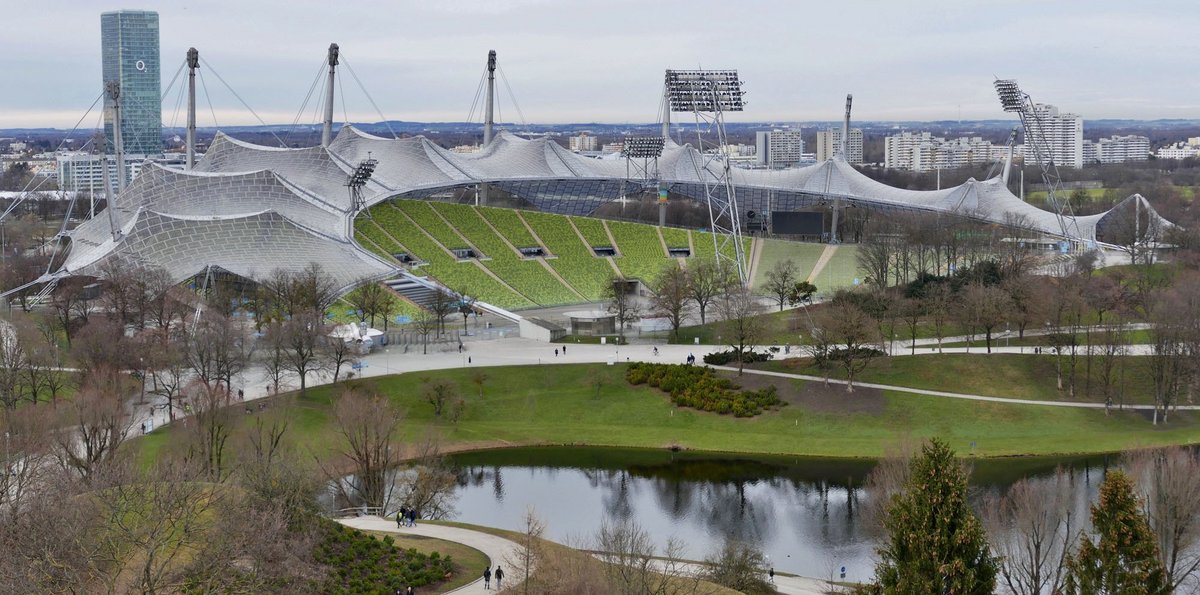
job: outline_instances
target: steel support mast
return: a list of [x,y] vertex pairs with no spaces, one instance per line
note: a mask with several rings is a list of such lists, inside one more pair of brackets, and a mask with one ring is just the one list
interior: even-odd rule
[[188,48],[186,59],[188,71],[188,95],[186,141],[186,170],[192,170],[195,163],[196,101],[195,77],[199,64],[198,51],[194,48]]
[[[847,160],[851,113],[852,105],[852,94],[847,94],[845,108],[841,140],[838,148],[837,153],[843,160]],[[832,208],[831,223],[830,243],[835,244],[839,243],[838,232],[841,207],[841,197],[835,197]]]
[[[486,96],[485,103],[483,148],[489,146],[494,136],[494,113],[495,73],[497,65],[497,53],[494,49],[488,52],[487,67]],[[487,205],[489,201],[489,188],[487,182],[479,182],[477,193],[477,205]]]
[[334,108],[335,92],[335,78],[336,70],[339,60],[339,46],[335,43],[331,43],[328,52],[328,62],[329,68],[327,78],[327,85],[323,127],[322,132],[322,147],[328,147],[331,140]]

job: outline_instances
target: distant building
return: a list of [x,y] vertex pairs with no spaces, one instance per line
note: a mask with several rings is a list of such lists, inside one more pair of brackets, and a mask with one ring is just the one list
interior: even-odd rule
[[1048,158],[1053,160],[1056,165],[1065,167],[1080,168],[1083,164],[1083,121],[1080,115],[1061,112],[1058,107],[1047,104],[1034,104],[1036,116],[1028,120],[1029,127],[1025,130],[1026,162],[1035,163],[1040,152],[1043,159]]
[[1103,163],[1108,164],[1147,160],[1150,152],[1150,142],[1147,136],[1131,135],[1119,136],[1115,135],[1109,138],[1103,138],[1093,142],[1086,139],[1083,143],[1083,163]]
[[597,151],[597,138],[585,132],[569,138],[569,151],[577,152]]
[[[104,163],[108,168],[111,182],[115,188],[117,181],[117,165],[115,155],[104,156],[82,152],[62,152],[55,155],[54,168],[60,189],[67,191],[93,191],[99,193],[104,192]],[[129,157],[125,161],[127,179],[133,181],[150,162],[170,168],[184,169],[185,156],[175,153],[148,159],[141,157]]]
[[756,132],[756,154],[758,164],[772,168],[786,168],[801,162],[804,146],[800,128],[782,130],[762,131]]
[[[112,81],[120,82],[122,118],[121,130],[124,153],[132,155],[162,154],[159,19],[157,12],[137,10],[122,10],[101,13],[102,85]],[[105,110],[105,134],[111,144],[113,137],[113,125],[110,112]]]
[[1200,143],[1192,144],[1190,138],[1188,143],[1177,143],[1159,148],[1155,154],[1158,159],[1185,159],[1200,156]]
[[623,149],[623,142],[613,142],[602,145],[600,151],[607,154],[616,153],[620,153]]
[[[886,168],[908,170],[920,172],[938,169],[950,169],[990,162],[1006,157],[1007,145],[996,145],[979,137],[962,137],[950,140],[934,136],[929,132],[905,132],[884,138],[884,164]],[[1018,154],[1014,147],[1014,155]]]
[[15,153],[24,152],[27,148],[27,143],[23,142],[11,142],[8,147],[10,152]]
[[450,151],[454,153],[461,154],[467,154],[479,152],[481,149],[481,145],[459,145],[451,148]]
[[[818,131],[816,137],[816,160],[820,162],[830,159],[837,153],[841,142],[842,132],[840,128],[833,128],[822,131]],[[854,128],[850,130],[848,144],[845,157],[850,164],[861,164],[863,160],[863,133],[861,129]]]

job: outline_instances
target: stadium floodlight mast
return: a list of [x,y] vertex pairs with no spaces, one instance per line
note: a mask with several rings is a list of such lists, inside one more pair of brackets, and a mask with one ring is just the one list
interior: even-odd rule
[[[748,283],[747,257],[743,249],[739,209],[731,174],[724,120],[724,112],[739,112],[744,110],[744,91],[736,70],[666,70],[665,81],[667,112],[693,113],[696,127],[699,157],[691,153],[697,176],[704,181],[705,198],[709,211],[716,259],[719,264],[732,266],[743,286]],[[715,134],[716,143],[709,142],[710,151],[705,151],[704,140],[706,132],[710,137]]]
[[1060,201],[1061,187],[1061,180],[1050,144],[1047,139],[1041,110],[1037,109],[1029,95],[1021,90],[1015,79],[996,79],[993,84],[1004,112],[1017,113],[1023,127],[1027,154],[1031,151],[1041,170],[1043,182],[1047,190],[1047,200],[1053,209],[1060,227],[1063,237],[1071,243],[1081,242],[1081,235],[1069,201]]
[[365,199],[362,190],[371,178],[378,163],[378,161],[371,158],[371,152],[368,152],[368,158],[360,162],[356,167],[345,184],[349,189],[351,201],[351,213],[357,213],[366,209]]
[[637,192],[641,193],[654,185],[659,192],[659,227],[664,226],[666,218],[666,197],[668,193],[662,192],[663,188],[658,188],[658,159],[662,154],[666,139],[661,136],[641,136],[637,137],[624,137],[621,153],[626,163],[626,179],[622,186],[622,203],[626,198],[626,187],[636,180]]

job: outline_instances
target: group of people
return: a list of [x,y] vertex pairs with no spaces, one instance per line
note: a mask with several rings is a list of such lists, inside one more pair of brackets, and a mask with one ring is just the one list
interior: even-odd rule
[[417,512],[415,507],[402,506],[396,515],[397,528],[410,527],[415,527],[415,522],[417,518]]
[[490,566],[485,568],[483,575],[485,585],[485,589],[490,589],[490,581],[494,576],[497,590],[502,589],[502,581],[504,574],[501,567],[498,565],[494,572],[490,569]]
[[[561,346],[561,352],[564,357],[566,354],[566,345]],[[558,357],[560,352],[560,348],[555,348],[554,353],[556,358],[557,357]]]

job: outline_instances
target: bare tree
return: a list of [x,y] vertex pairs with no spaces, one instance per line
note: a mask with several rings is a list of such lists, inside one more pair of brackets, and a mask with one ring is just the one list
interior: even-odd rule
[[244,327],[231,319],[214,312],[206,311],[199,321],[194,323],[192,331],[185,335],[184,357],[188,367],[205,386],[207,390],[212,390],[223,383],[226,388],[231,388],[232,379],[243,370],[252,354],[252,346]]
[[434,407],[435,416],[440,417],[446,405],[452,401],[458,394],[457,386],[449,380],[442,378],[426,379],[423,381],[422,392],[424,399]]
[[938,345],[939,353],[941,353],[943,340],[945,336],[945,331],[949,321],[953,306],[953,295],[951,289],[947,283],[936,283],[927,288],[924,300],[925,304],[925,310],[933,328]]
[[130,430],[130,423],[124,400],[130,390],[128,378],[117,370],[98,370],[89,374],[78,394],[63,411],[60,425],[70,430],[55,432],[56,455],[63,467],[75,471],[81,478],[88,479],[103,465],[110,462],[116,457]]
[[715,260],[704,260],[689,269],[689,276],[688,293],[691,300],[696,304],[702,324],[706,324],[706,315],[708,307],[712,305],[730,282],[730,277]]
[[1071,480],[1067,472],[1059,468],[1051,478],[1023,478],[1011,486],[1005,495],[987,503],[982,519],[990,535],[991,546],[1000,559],[1000,575],[1006,586],[1014,593],[1020,595],[1037,595],[1060,592],[1065,578],[1066,560],[1073,550],[1073,545],[1077,532],[1073,511]]
[[523,595],[539,592],[538,586],[534,584],[534,572],[544,555],[544,547],[542,543],[542,536],[545,530],[545,524],[536,514],[531,506],[525,514],[523,523],[524,527],[519,537],[518,548],[509,552],[506,560],[509,565],[517,570],[518,574],[513,577],[515,583],[520,585]]
[[778,304],[779,311],[783,311],[784,307],[788,302],[797,281],[797,268],[795,262],[789,259],[776,263],[767,273],[766,290]]
[[414,451],[409,452],[406,467],[397,471],[394,475],[389,500],[392,504],[403,503],[418,511],[422,518],[431,519],[445,519],[455,514],[453,504],[458,484],[456,473],[442,454],[436,435],[428,433],[421,442],[416,445]]
[[222,480],[226,472],[227,462],[226,445],[232,433],[233,411],[228,407],[232,396],[224,386],[205,387],[202,383],[193,383],[187,392],[192,414],[192,421],[187,425],[189,456],[195,463],[199,472],[211,481],[218,482]]
[[1196,547],[1200,542],[1200,462],[1190,449],[1175,446],[1164,449],[1135,451],[1126,454],[1127,464],[1144,501],[1149,522],[1157,540],[1159,555],[1167,571],[1169,584],[1173,591],[1180,588],[1186,580],[1194,579],[1200,567],[1200,554]]
[[300,383],[300,394],[306,393],[308,375],[325,371],[327,362],[322,351],[329,340],[323,316],[317,311],[307,310],[294,315],[291,319],[284,322],[281,329],[283,338],[283,361],[286,368],[297,377]]
[[206,542],[224,492],[212,483],[195,481],[195,477],[185,465],[165,461],[144,475],[95,492],[101,514],[110,521],[102,533],[98,559],[119,570],[119,574],[127,576],[141,593],[170,592],[180,590],[184,585],[183,561]]
[[40,407],[24,407],[20,409],[0,411],[0,427],[5,439],[0,477],[0,509],[5,515],[7,522],[14,522],[22,513],[28,500],[45,493],[51,469],[53,420],[50,411]]
[[399,462],[402,452],[394,435],[402,419],[402,413],[384,397],[377,395],[368,395],[351,390],[343,393],[335,402],[334,413],[338,430],[345,440],[341,455],[351,463],[353,474],[352,479],[342,479],[345,474],[336,469],[327,470],[327,475],[336,480],[336,484],[344,496],[370,507],[384,507],[389,500],[387,472]]
[[816,319],[817,328],[813,332],[823,334],[831,345],[829,358],[843,368],[847,378],[847,392],[853,392],[854,378],[879,354],[879,330],[868,315],[850,299],[843,295],[834,298],[827,307],[823,309]]
[[357,310],[360,322],[368,322],[373,328],[375,325],[375,318],[380,313],[383,303],[390,300],[386,290],[382,284],[376,283],[370,283],[360,287],[347,295],[345,299]]
[[762,308],[749,288],[736,284],[729,284],[716,304],[722,318],[721,327],[721,334],[727,345],[737,352],[738,371],[739,375],[743,373],[745,358],[763,336],[766,322],[761,315]]
[[607,310],[614,315],[619,337],[623,343],[625,327],[641,319],[641,308],[634,294],[628,290],[630,283],[622,275],[614,274],[605,287],[604,298],[608,301]]
[[450,293],[437,289],[423,313],[427,312],[432,314],[434,326],[429,332],[436,331],[439,335],[445,332],[445,319],[449,316],[457,311],[457,300]]
[[172,341],[155,350],[150,351],[149,369],[153,380],[150,391],[154,395],[162,397],[166,402],[169,420],[175,421],[175,411],[183,397],[183,392],[189,376],[189,370],[184,352],[184,346],[177,342]]
[[974,329],[979,329],[984,332],[987,352],[991,354],[991,342],[994,329],[1005,321],[1009,312],[1011,304],[1007,293],[998,287],[976,283],[965,288],[962,292],[960,298],[960,304],[964,326]]
[[411,323],[414,329],[422,338],[423,355],[428,353],[428,347],[429,335],[435,332],[441,322],[434,312],[427,310],[421,310]]
[[871,535],[878,537],[886,536],[885,522],[887,517],[887,511],[893,497],[902,493],[911,475],[911,462],[918,449],[917,445],[910,442],[900,442],[883,448],[886,456],[880,459],[868,474],[863,485],[864,501],[859,505],[863,528]]
[[333,373],[332,382],[337,383],[339,379],[341,368],[346,365],[355,362],[355,343],[341,337],[327,336],[319,345],[320,353],[324,358],[326,363],[326,368],[332,369]]
[[24,396],[25,378],[28,359],[15,328],[12,324],[5,321],[0,321],[0,401],[6,409],[11,410],[15,409]]
[[677,340],[679,329],[682,325],[691,308],[691,303],[688,293],[689,280],[687,271],[673,260],[664,270],[653,287],[654,294],[651,298],[651,307],[655,316],[666,318],[671,325],[671,340]]
[[598,558],[605,563],[604,569],[608,577],[609,587],[620,593],[636,593],[646,595],[667,595],[694,593],[698,586],[699,578],[680,561],[683,551],[683,543],[671,537],[662,551],[658,550],[651,535],[634,521],[626,519],[610,524],[602,524],[594,539]]
[[317,311],[323,315],[338,298],[338,287],[332,276],[322,269],[320,265],[314,262],[299,271],[290,271],[283,269],[277,269],[259,282],[268,290],[275,310],[287,317],[293,317],[304,311]]

